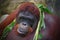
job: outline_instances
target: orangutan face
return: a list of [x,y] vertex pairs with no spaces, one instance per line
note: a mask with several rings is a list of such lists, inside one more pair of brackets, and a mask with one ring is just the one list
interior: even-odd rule
[[[38,20],[35,15],[32,14],[32,13],[29,12],[29,11],[23,11],[19,13],[18,17],[17,17],[17,22],[19,25],[18,25],[17,32],[21,34],[27,34],[29,32],[30,29],[34,30],[36,28],[35,26],[37,25],[37,20]],[[34,28],[35,27],[35,28]]]

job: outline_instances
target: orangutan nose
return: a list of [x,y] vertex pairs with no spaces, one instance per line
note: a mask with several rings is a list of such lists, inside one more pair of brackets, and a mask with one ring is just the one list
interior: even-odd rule
[[26,23],[23,23],[24,26],[26,26]]

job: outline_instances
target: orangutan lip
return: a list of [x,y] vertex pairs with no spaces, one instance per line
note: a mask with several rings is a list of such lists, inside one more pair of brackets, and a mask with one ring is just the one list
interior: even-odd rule
[[21,34],[25,34],[26,32],[22,30],[17,30],[17,32]]
[[23,32],[23,30],[19,30],[17,31]]

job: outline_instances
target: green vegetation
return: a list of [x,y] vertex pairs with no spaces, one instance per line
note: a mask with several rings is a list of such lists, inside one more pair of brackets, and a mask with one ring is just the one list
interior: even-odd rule
[[12,23],[7,26],[4,30],[1,38],[0,39],[0,40],[4,40],[10,31],[11,31],[15,24],[15,19]]
[[33,40],[34,40],[42,39],[43,35],[40,33],[39,35],[39,30],[40,32],[42,27],[45,28],[45,24],[44,19],[45,15],[44,17],[44,12],[46,12],[50,14],[51,14],[51,11],[47,9],[49,8],[47,8],[42,4],[37,4],[39,5],[36,4],[39,9],[40,13],[40,19],[38,23],[38,24],[35,35],[34,36]]

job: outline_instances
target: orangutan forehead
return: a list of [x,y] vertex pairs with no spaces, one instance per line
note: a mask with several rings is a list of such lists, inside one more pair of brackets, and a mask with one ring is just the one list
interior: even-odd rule
[[35,19],[37,17],[30,12],[28,11],[23,11],[19,13],[18,17],[22,17],[26,18]]

